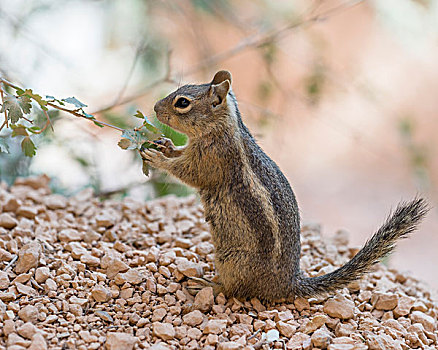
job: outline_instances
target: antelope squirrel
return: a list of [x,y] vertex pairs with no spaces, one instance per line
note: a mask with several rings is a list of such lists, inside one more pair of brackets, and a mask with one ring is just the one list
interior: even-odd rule
[[141,152],[144,161],[153,167],[164,170],[198,190],[205,212],[205,218],[210,226],[215,252],[215,265],[218,275],[217,289],[226,295],[243,299],[255,297],[265,301],[274,301],[295,296],[311,297],[333,292],[360,278],[377,262],[392,251],[397,240],[405,237],[414,230],[428,210],[426,202],[420,198],[407,203],[400,203],[394,212],[355,256],[343,266],[328,274],[311,278],[304,276],[299,266],[300,252],[300,216],[295,196],[286,178],[275,163],[261,149],[242,120],[234,93],[231,88],[231,74],[227,71],[218,71],[210,83],[195,85],[185,85],[156,103],[154,107],[157,117],[161,122],[188,136],[188,144],[182,148],[176,149],[170,140],[165,140],[168,153],[150,149]]

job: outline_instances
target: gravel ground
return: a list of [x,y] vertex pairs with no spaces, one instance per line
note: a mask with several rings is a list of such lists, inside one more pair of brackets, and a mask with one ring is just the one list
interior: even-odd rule
[[[361,349],[438,349],[437,325],[438,305],[428,289],[410,275],[379,265],[360,281],[330,297],[291,300],[275,305],[264,305],[256,299],[243,302],[220,295],[214,297],[211,288],[203,288],[194,299],[187,291],[188,277],[213,276],[213,248],[201,208],[194,197],[179,199],[171,197],[144,203],[131,200],[99,202],[88,189],[69,199],[49,192],[47,177],[19,179],[11,188],[0,184],[0,349],[99,349],[118,350],[141,349],[305,349],[318,348],[334,350]],[[321,238],[319,225],[305,225],[302,230],[302,267],[310,276],[324,274],[343,264],[359,250],[348,246],[348,233],[340,231],[330,240]]]

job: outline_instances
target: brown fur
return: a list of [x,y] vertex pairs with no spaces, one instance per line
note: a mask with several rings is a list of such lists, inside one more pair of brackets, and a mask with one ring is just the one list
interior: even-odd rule
[[172,152],[172,144],[168,144],[170,156],[154,150],[146,150],[141,154],[150,165],[164,170],[198,190],[205,210],[205,216],[210,225],[215,252],[215,263],[219,278],[221,290],[227,295],[242,298],[257,297],[263,300],[274,301],[295,295],[308,297],[332,292],[359,278],[384,256],[391,252],[396,241],[413,231],[427,211],[425,202],[420,198],[399,206],[395,212],[350,262],[332,273],[314,278],[305,278],[299,269],[300,247],[300,221],[298,207],[294,194],[287,180],[276,164],[259,147],[242,121],[235,97],[231,89],[231,74],[225,70],[217,73],[211,83],[199,85],[185,85],[156,103],[154,108],[160,121],[188,135],[190,142],[183,148]]

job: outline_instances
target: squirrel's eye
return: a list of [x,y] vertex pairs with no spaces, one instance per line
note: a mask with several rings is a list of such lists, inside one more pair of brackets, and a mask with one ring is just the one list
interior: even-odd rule
[[174,106],[178,108],[185,108],[189,106],[190,102],[189,100],[183,97],[179,97]]

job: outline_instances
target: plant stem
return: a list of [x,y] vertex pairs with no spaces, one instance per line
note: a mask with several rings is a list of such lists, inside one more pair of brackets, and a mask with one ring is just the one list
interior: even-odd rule
[[[93,120],[79,113],[75,110],[70,110],[70,109],[59,106],[51,102],[48,102],[47,105],[51,107],[73,115],[82,118],[93,121],[116,130],[123,132],[125,130],[121,128],[113,125],[111,125],[111,124],[94,119]],[[0,83],[2,83],[16,90],[21,89],[19,90],[23,90],[23,89],[11,83],[5,79],[1,78],[0,79]],[[48,118],[48,121],[45,126],[42,130],[45,130],[49,124],[51,125],[50,119],[48,116],[47,112],[43,110],[43,111],[46,115],[46,118]],[[4,126],[8,127],[7,117],[6,114],[6,110],[5,113],[5,117],[6,119],[2,126],[0,126],[0,131]],[[2,100],[3,104],[4,103],[3,98],[3,91],[0,86],[0,92]],[[53,127],[52,125],[52,129],[53,131]]]

